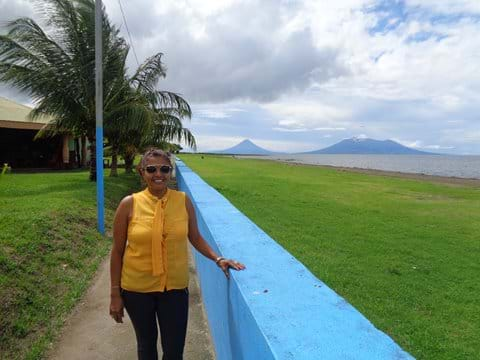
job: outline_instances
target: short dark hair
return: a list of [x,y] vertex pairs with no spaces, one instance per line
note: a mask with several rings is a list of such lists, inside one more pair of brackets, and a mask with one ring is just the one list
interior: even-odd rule
[[156,148],[150,148],[143,154],[139,163],[138,168],[139,171],[143,169],[145,167],[146,159],[150,157],[159,157],[164,159],[165,160],[172,166],[172,164],[170,158],[170,153],[164,151]]

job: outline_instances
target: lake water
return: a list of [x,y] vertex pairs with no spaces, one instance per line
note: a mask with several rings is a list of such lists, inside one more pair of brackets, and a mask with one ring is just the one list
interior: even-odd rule
[[452,177],[480,179],[480,156],[423,155],[354,155],[346,154],[336,155],[314,154],[300,154],[296,155],[284,155],[256,156],[256,158],[261,158],[316,165],[325,165],[354,168],[371,169],[400,172]]

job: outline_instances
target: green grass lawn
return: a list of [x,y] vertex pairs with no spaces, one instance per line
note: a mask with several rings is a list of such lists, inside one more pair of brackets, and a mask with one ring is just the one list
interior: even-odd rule
[[377,326],[418,359],[478,359],[480,350],[480,188],[448,185],[416,180],[362,174],[312,166],[300,166],[260,160],[234,159],[230,157],[181,155],[181,159],[312,271],[318,277],[351,303]]
[[[8,174],[0,177],[0,359],[40,359],[58,331],[69,312],[83,294],[100,262],[106,255],[111,245],[111,240],[98,235],[96,231],[96,200],[95,183],[88,181],[88,172],[69,171],[34,174]],[[140,186],[137,176],[121,174],[118,178],[105,178],[107,229],[110,225],[113,212],[121,198]]]

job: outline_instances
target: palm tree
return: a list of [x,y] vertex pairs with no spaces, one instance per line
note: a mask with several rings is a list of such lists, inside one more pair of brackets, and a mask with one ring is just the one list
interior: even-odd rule
[[[0,80],[29,94],[36,104],[30,115],[34,119],[46,115],[51,116],[53,120],[45,130],[53,133],[67,131],[78,136],[86,137],[89,141],[91,158],[90,179],[96,180],[95,163],[95,52],[94,40],[95,28],[94,23],[95,5],[94,0],[38,0],[40,10],[45,19],[46,30],[42,29],[35,21],[29,18],[19,18],[7,24],[8,33],[0,36]],[[109,140],[113,142],[115,138],[123,138],[118,134],[133,133],[143,137],[148,129],[156,129],[156,125],[163,123],[167,128],[156,131],[166,136],[172,135],[194,143],[193,137],[181,124],[181,120],[190,116],[190,109],[185,100],[176,94],[156,90],[155,86],[159,78],[166,75],[160,60],[161,54],[156,55],[145,62],[130,79],[126,74],[126,59],[129,49],[124,39],[119,36],[119,30],[111,24],[103,8],[102,25],[103,38],[104,108],[105,131]]]
[[125,76],[124,84],[119,88],[115,99],[118,106],[110,113],[106,113],[105,132],[112,150],[112,164],[110,176],[117,176],[117,156],[121,151],[125,159],[127,172],[131,171],[134,155],[149,146],[158,146],[161,142],[174,140],[183,141],[189,146],[195,147],[195,139],[189,130],[183,127],[182,120],[191,117],[191,109],[187,102],[179,95],[168,91],[160,91],[156,89],[156,84],[161,77],[165,77],[166,73],[165,68],[161,60],[163,53],[157,53],[142,63],[132,77]]
[[[29,18],[19,18],[7,24],[8,34],[0,37],[0,80],[5,82],[29,94],[36,104],[30,115],[34,119],[49,114],[53,119],[49,128],[53,131],[69,131],[75,134],[87,137],[91,144],[91,155],[94,154],[95,132],[95,93],[94,0],[44,0],[39,2],[48,32],[43,30],[35,21]],[[111,25],[104,11],[102,23],[104,60],[104,93],[107,100],[114,83],[123,72],[124,65],[122,61],[128,48],[124,40],[119,35],[118,29]],[[95,179],[95,160],[92,155],[90,178]]]

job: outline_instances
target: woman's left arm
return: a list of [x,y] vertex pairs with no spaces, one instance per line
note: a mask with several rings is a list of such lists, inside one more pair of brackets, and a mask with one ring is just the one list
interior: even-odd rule
[[217,255],[205,240],[200,233],[198,229],[197,221],[196,217],[195,210],[191,201],[187,195],[185,195],[186,207],[188,215],[188,235],[190,243],[203,255],[208,258],[215,262],[222,270],[225,274],[228,279],[229,277],[228,269],[232,268],[236,270],[241,270],[246,269],[244,265],[234,260],[230,259],[226,259]]

